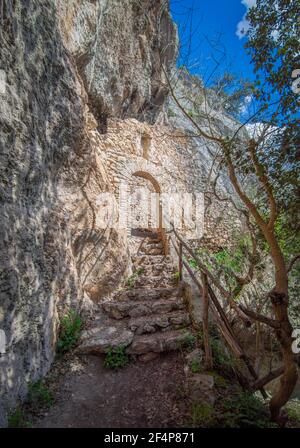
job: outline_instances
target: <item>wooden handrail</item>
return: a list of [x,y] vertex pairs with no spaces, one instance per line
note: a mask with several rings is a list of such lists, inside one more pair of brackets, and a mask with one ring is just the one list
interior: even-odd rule
[[183,250],[182,243],[179,242],[179,255],[178,253],[179,258],[178,271],[179,275],[179,279],[180,283],[182,281],[183,273]]
[[[251,363],[250,360],[244,352],[240,345],[225,313],[217,297],[208,281],[212,277],[210,273],[194,252],[183,240],[173,226],[172,231],[174,234],[177,240],[178,248],[171,237],[170,238],[176,252],[179,258],[179,274],[180,280],[182,280],[183,266],[186,269],[193,281],[197,286],[204,301],[203,332],[204,337],[205,359],[206,368],[211,368],[211,351],[208,334],[208,312],[209,302],[212,306],[210,308],[214,319],[220,330],[224,339],[227,343],[234,354],[244,362],[249,372],[256,382],[258,379],[256,372]],[[202,281],[200,282],[187,262],[183,258],[183,248],[185,248],[200,268],[198,272],[200,272]],[[213,279],[214,286],[217,286],[221,293],[225,289]],[[264,388],[260,387],[259,389],[264,399],[268,398]],[[245,318],[238,313],[239,317],[244,320]],[[248,381],[248,386],[250,389],[250,384]]]
[[202,322],[203,324],[203,338],[205,354],[205,361],[204,365],[206,370],[212,370],[213,366],[212,353],[209,336],[209,303],[208,284],[207,275],[202,272],[201,275],[202,284],[203,310]]

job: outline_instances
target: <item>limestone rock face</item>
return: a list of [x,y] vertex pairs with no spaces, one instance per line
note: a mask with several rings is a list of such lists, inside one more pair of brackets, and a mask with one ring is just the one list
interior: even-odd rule
[[61,22],[66,25],[65,42],[67,47],[75,58],[78,69],[84,83],[94,113],[100,123],[105,120],[107,116],[130,117],[154,121],[166,97],[166,93],[162,63],[168,68],[174,63],[177,47],[177,30],[170,16],[165,0],[150,1],[146,0],[100,0],[96,1],[80,0],[58,0],[57,4],[59,9]]
[[173,43],[164,55],[171,64],[175,55],[176,30],[166,10],[161,12],[159,33],[154,23],[163,1],[109,0],[92,1],[88,0],[30,0],[3,0],[0,10],[0,329],[5,332],[6,342],[5,353],[0,356],[0,427],[5,425],[7,412],[14,407],[18,398],[25,397],[28,381],[35,381],[48,371],[54,356],[59,316],[67,306],[92,308],[91,298],[95,303],[110,294],[126,275],[129,263],[126,235],[120,230],[103,228],[97,220],[102,211],[98,201],[99,194],[111,191],[111,185],[101,156],[97,150],[106,115],[115,116],[129,115],[141,119],[154,119],[165,94],[161,89],[162,75],[158,58],[159,50],[168,42]]

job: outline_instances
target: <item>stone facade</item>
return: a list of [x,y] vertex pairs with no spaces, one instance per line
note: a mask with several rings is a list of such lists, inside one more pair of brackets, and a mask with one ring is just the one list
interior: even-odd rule
[[[194,194],[206,192],[209,162],[201,145],[195,144],[184,131],[156,124],[167,93],[163,86],[164,76],[159,59],[160,50],[167,48],[164,61],[169,72],[176,59],[177,33],[164,0],[108,0],[42,0],[2,0],[0,10],[0,305],[0,328],[6,335],[6,349],[0,358],[0,427],[6,424],[8,412],[26,395],[28,382],[37,380],[48,371],[54,358],[60,317],[68,307],[91,311],[95,303],[110,295],[131,272],[131,255],[134,250],[128,225],[121,229],[102,226],[99,220],[108,211],[102,201],[104,193],[109,195],[118,216],[120,195],[118,189],[120,181],[127,182],[133,192],[138,186],[160,194],[185,192]],[[211,206],[204,225],[204,238],[213,246],[225,245],[233,226],[231,218],[217,224],[217,214],[224,215],[219,205]],[[182,231],[190,239],[193,222]]]
[[[241,218],[238,212],[226,202],[218,202],[208,189],[209,166],[199,146],[192,144],[192,138],[182,130],[160,125],[151,125],[132,119],[125,120],[109,120],[107,134],[101,135],[100,144],[98,150],[107,168],[108,176],[118,203],[129,208],[129,218],[127,224],[127,235],[135,227],[146,227],[151,225],[149,218],[150,210],[156,208],[155,199],[155,192],[161,197],[163,221],[163,226],[170,230],[169,221],[170,217],[184,237],[189,240],[195,240],[214,250],[230,245],[232,234],[239,231],[242,227]],[[120,198],[120,188],[124,190],[127,185],[129,193],[140,192],[140,209],[137,204],[137,197],[128,196],[128,203],[124,204]],[[187,205],[188,197],[192,202],[191,219],[183,219],[183,208]],[[204,220],[202,227],[199,221],[202,212]],[[159,224],[159,216],[157,211],[155,222]],[[149,192],[143,199],[143,191]],[[173,203],[168,203],[169,198],[173,199]],[[137,214],[140,221],[135,220]],[[168,210],[170,206],[170,215]]]

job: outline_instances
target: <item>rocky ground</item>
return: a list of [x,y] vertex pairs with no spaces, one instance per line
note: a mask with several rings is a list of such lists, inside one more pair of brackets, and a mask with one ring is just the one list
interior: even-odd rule
[[175,352],[162,355],[146,363],[139,362],[131,363],[125,368],[115,371],[110,370],[104,367],[103,357],[94,356],[74,357],[65,358],[57,362],[48,379],[49,388],[54,391],[54,404],[48,409],[36,414],[29,414],[28,419],[34,428],[54,428],[61,427],[70,428],[87,427],[91,428],[108,427],[180,427],[189,423],[188,406],[184,393],[184,358],[181,352]]

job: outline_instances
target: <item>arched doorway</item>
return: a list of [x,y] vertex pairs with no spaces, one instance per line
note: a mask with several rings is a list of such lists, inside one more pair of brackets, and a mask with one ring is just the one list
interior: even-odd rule
[[137,171],[132,174],[131,191],[130,190],[131,198],[131,234],[138,236],[139,234],[156,231],[157,232],[161,232],[162,228],[162,209],[160,197],[161,193],[161,189],[157,180],[149,173],[145,171]]

